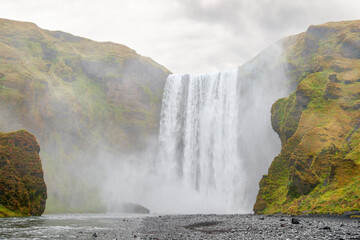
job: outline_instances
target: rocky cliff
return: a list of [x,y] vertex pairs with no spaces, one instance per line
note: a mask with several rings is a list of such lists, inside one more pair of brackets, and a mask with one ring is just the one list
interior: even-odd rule
[[286,65],[289,82],[297,88],[286,98],[277,100],[273,105],[271,111],[271,119],[273,128],[278,134],[282,143],[281,153],[274,159],[266,175],[260,180],[260,188],[254,208],[254,212],[267,214],[276,213],[299,214],[339,214],[349,211],[360,210],[360,80],[360,21],[329,23],[317,26],[310,26],[304,33],[281,40],[284,50],[282,63]]
[[34,136],[25,130],[20,130],[20,131],[5,133],[0,133],[0,217],[4,217],[40,215],[44,212],[46,199],[47,198],[46,187],[44,180],[41,162],[39,155],[40,148]]
[[42,148],[41,155],[43,162],[49,197],[47,209],[54,211],[68,211],[72,209],[79,211],[93,211],[99,204],[96,189],[84,179],[90,174],[82,170],[88,168],[101,152],[130,153],[144,147],[148,138],[157,133],[159,120],[163,87],[169,71],[149,58],[140,56],[133,50],[123,45],[107,42],[96,42],[59,31],[50,31],[42,29],[31,23],[0,19],[0,131],[11,131],[25,128],[36,136]]

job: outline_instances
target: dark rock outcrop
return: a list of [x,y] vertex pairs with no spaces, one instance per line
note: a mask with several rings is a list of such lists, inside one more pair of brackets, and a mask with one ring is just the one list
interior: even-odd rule
[[340,83],[341,81],[338,79],[336,74],[332,74],[328,76],[329,81],[332,82]]
[[328,99],[337,99],[341,97],[341,86],[337,83],[329,82],[326,86],[325,94],[325,98]]
[[149,214],[150,212],[150,210],[143,206],[139,204],[133,203],[124,203],[122,207],[122,212],[127,213],[144,214]]
[[20,130],[20,131],[5,133],[0,133],[0,217],[23,216],[28,216],[32,215],[39,216],[44,212],[47,195],[46,186],[44,180],[41,162],[39,155],[40,148],[34,136],[25,130]]

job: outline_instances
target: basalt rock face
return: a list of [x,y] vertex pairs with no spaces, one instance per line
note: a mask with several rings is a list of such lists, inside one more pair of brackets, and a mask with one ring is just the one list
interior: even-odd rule
[[44,179],[41,161],[39,155],[40,148],[34,136],[25,130],[20,130],[20,131],[5,133],[0,133],[0,217],[25,216],[33,215],[38,216],[44,212],[47,195]]
[[138,55],[135,51],[123,45],[110,42],[97,42],[59,31],[50,31],[42,29],[31,23],[0,19],[0,131],[4,132],[25,129],[33,133],[37,138],[42,148],[41,154],[49,196],[46,210],[59,212],[70,211],[97,211],[99,204],[98,190],[84,178],[93,174],[84,171],[104,152],[117,156],[121,153],[131,153],[143,149],[147,144],[147,140],[157,134],[158,129],[163,88],[169,71],[149,58]]
[[273,104],[271,111],[273,129],[279,134],[282,144],[281,153],[274,159],[266,175],[260,180],[260,188],[254,208],[254,212],[267,214],[276,213],[299,214],[341,214],[348,211],[358,211],[360,207],[360,116],[359,108],[360,96],[360,21],[350,21],[348,22],[329,23],[318,26],[310,26],[306,32],[282,40],[284,51],[283,62],[286,66],[290,84],[296,87],[295,91],[287,98],[280,99]]

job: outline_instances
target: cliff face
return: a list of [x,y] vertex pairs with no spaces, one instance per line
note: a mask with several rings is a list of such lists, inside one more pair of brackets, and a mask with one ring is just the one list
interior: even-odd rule
[[25,130],[15,131],[17,132],[4,133],[0,133],[0,217],[4,217],[40,215],[44,212],[46,199],[47,198],[46,187],[44,180],[41,162],[39,155],[40,148],[34,136]]
[[[26,129],[35,134],[42,148],[41,155],[43,161],[49,196],[48,206],[50,210],[67,211],[71,208],[85,211],[94,210],[93,206],[88,206],[83,202],[96,202],[95,191],[75,175],[80,176],[81,169],[89,166],[99,152],[123,153],[136,151],[144,147],[147,139],[157,133],[159,121],[163,87],[169,71],[149,58],[140,56],[133,50],[125,46],[109,42],[97,42],[58,31],[49,31],[41,29],[34,24],[0,19],[0,131],[9,131]],[[73,198],[84,195],[84,199]]]
[[267,214],[276,213],[301,214],[314,213],[341,213],[360,209],[360,74],[360,21],[329,23],[318,26],[310,26],[306,32],[283,40],[284,52],[284,62],[287,66],[289,81],[297,88],[289,97],[280,99],[273,104],[271,111],[271,119],[273,128],[278,134],[282,143],[281,153],[274,159],[269,169],[260,182],[260,188],[254,208],[254,212]]

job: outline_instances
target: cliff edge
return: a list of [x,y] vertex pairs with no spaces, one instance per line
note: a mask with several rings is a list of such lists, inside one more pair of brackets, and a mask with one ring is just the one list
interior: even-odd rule
[[360,21],[346,21],[329,23],[317,26],[310,26],[306,32],[282,40],[284,51],[283,62],[286,66],[290,84],[297,88],[290,96],[276,101],[273,105],[271,111],[271,119],[273,128],[278,134],[282,143],[281,153],[274,159],[266,175],[260,181],[260,188],[254,208],[254,213],[269,214],[275,213],[296,214],[342,214],[348,211],[358,211],[360,207],[360,60]]

